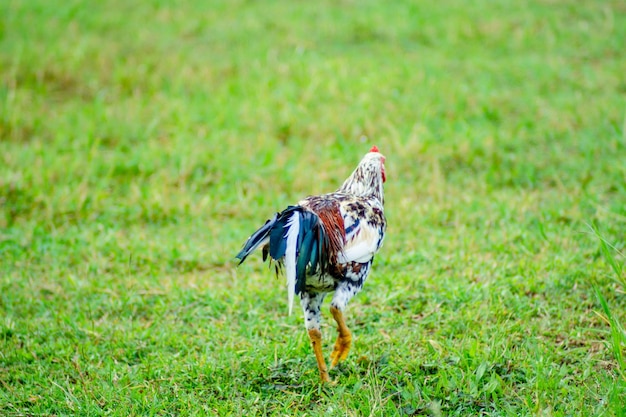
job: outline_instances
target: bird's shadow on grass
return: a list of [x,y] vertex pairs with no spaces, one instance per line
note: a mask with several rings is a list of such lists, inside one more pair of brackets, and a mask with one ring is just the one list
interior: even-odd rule
[[[330,371],[330,377],[336,383],[330,384],[320,382],[317,367],[314,358],[301,358],[277,359],[274,363],[248,380],[248,390],[264,394],[277,400],[282,399],[296,402],[302,411],[311,410],[342,397],[344,405],[358,407],[364,402],[378,404],[384,408],[386,404],[401,415],[422,416],[437,416],[447,412],[459,412],[478,413],[496,410],[497,406],[492,398],[481,393],[473,393],[461,387],[438,387],[437,382],[442,376],[449,375],[450,367],[459,367],[458,363],[451,361],[416,363],[412,366],[398,366],[394,361],[392,355],[385,353],[371,357],[365,356],[349,358]],[[504,380],[514,375],[515,370],[495,364],[489,369]]]
[[371,359],[364,356],[352,360],[348,360],[339,364],[330,371],[334,383],[325,384],[320,381],[316,362],[313,358],[300,358],[278,359],[270,366],[259,372],[249,380],[250,386],[265,390],[272,390],[285,391],[294,390],[308,386],[319,386],[331,389],[337,386],[351,385],[350,381],[378,374],[382,368],[388,363],[388,355],[382,355],[377,358]]

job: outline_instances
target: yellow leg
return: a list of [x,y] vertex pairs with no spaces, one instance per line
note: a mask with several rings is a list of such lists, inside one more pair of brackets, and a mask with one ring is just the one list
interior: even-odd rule
[[350,331],[346,325],[342,312],[337,308],[331,305],[330,310],[337,324],[338,336],[331,357],[331,369],[347,357],[351,346],[352,336]]
[[322,338],[320,330],[316,329],[312,329],[307,332],[311,341],[314,352],[317,362],[320,375],[322,382],[330,382],[330,380],[325,361],[322,352]]

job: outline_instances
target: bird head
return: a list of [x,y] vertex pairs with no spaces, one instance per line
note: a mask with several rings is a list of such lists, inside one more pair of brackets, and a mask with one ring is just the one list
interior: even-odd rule
[[383,203],[383,184],[386,180],[385,168],[384,163],[386,159],[384,155],[381,154],[376,146],[373,146],[367,154],[362,159],[355,170],[339,189],[339,191],[354,195],[365,197],[375,196]]
[[369,153],[371,154],[372,153],[377,154],[379,155],[374,155],[374,157],[378,157],[380,160],[382,179],[383,183],[386,182],[386,177],[384,164],[386,157],[385,159],[384,155],[380,154],[378,147],[375,145],[370,149]]

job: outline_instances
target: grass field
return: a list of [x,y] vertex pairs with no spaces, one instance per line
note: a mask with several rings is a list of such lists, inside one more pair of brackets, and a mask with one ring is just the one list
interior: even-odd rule
[[[168,2],[4,0],[0,7],[0,415],[281,415],[336,416],[465,415],[626,415],[626,239],[626,7],[621,0],[442,1],[204,1]],[[233,258],[247,237],[273,213],[304,196],[335,190],[373,143],[387,156],[386,211],[389,224],[386,240],[363,291],[351,303],[346,317],[356,339],[349,359],[330,373],[338,385],[321,385],[300,313],[288,316],[283,279],[276,279],[258,257],[236,269]],[[326,310],[323,329],[327,359],[336,333]]]

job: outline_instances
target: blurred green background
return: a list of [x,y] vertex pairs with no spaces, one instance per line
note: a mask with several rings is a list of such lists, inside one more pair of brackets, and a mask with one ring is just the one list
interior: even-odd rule
[[[82,1],[4,0],[0,5],[0,385],[0,414],[15,415],[377,415],[625,415],[626,394],[625,276],[623,272],[626,216],[626,7],[622,1],[320,1]],[[387,156],[386,211],[390,228],[365,290],[353,300],[346,317],[357,338],[349,360],[330,374],[339,385],[321,387],[300,314],[287,317],[284,284],[257,260],[235,270],[233,258],[247,237],[273,213],[307,195],[335,190],[374,143]],[[335,332],[326,315],[324,330],[327,354]]]

